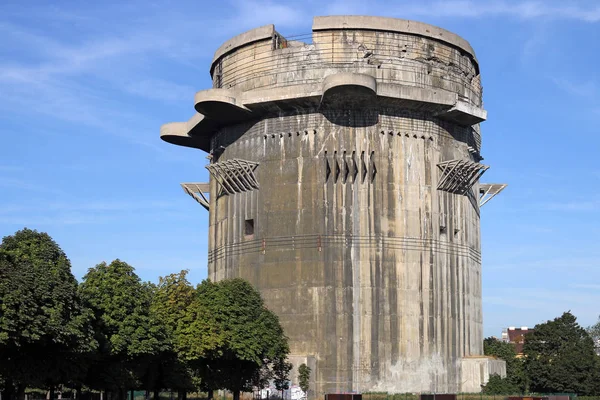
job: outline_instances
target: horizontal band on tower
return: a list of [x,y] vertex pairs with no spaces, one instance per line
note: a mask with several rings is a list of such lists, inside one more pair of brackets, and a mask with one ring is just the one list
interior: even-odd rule
[[449,254],[460,257],[466,257],[477,263],[481,263],[481,253],[475,249],[456,243],[433,239],[413,238],[404,237],[366,236],[330,235],[318,235],[289,236],[262,238],[234,243],[214,248],[208,255],[209,263],[228,257],[248,253],[254,253],[261,252],[265,254],[270,251],[275,251],[279,252],[283,250],[314,249],[319,252],[329,248],[351,247],[370,248],[380,250],[400,250],[426,252],[432,251],[438,254]]

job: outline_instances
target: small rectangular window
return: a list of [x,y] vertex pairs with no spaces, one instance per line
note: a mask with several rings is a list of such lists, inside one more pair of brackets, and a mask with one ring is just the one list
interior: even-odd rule
[[245,220],[244,229],[245,235],[247,236],[254,235],[254,220],[252,219],[247,219],[249,220]]

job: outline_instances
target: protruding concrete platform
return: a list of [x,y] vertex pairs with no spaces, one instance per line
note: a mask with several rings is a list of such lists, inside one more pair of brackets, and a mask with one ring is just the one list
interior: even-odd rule
[[208,152],[210,148],[210,138],[220,126],[256,119],[269,111],[291,109],[301,106],[318,108],[327,106],[332,103],[338,104],[346,102],[345,106],[353,108],[373,105],[376,101],[389,102],[394,105],[415,109],[426,109],[434,111],[435,116],[465,126],[470,126],[484,121],[487,116],[487,111],[459,100],[457,94],[441,89],[421,88],[390,83],[377,83],[376,78],[367,74],[343,72],[326,76],[321,83],[253,90],[238,94],[228,89],[210,89],[197,92],[195,96],[195,107],[198,113],[187,122],[166,124],[161,127],[161,137],[164,141],[182,146],[198,148]]
[[321,107],[326,107],[331,104],[335,107],[353,108],[370,107],[377,96],[377,83],[376,78],[370,75],[357,73],[338,73],[327,76],[323,79],[322,90]]
[[224,89],[208,89],[196,93],[195,98],[195,109],[199,113],[216,121],[223,123],[234,123],[248,119],[250,110],[243,106],[237,103],[235,94],[232,90]]
[[202,115],[197,113],[191,119],[186,122],[173,122],[162,125],[160,129],[160,138],[166,142],[186,147],[196,148],[208,152],[210,151],[210,141],[211,135],[215,133],[217,126],[215,122],[206,118]]
[[457,101],[454,106],[447,110],[437,113],[437,117],[452,121],[464,126],[471,126],[487,120],[487,111],[462,101]]

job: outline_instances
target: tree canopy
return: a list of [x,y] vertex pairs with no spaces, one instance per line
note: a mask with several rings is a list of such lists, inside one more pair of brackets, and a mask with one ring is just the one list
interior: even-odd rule
[[147,371],[153,360],[170,349],[165,328],[151,311],[152,289],[149,285],[143,284],[130,265],[120,260],[116,260],[108,264],[103,262],[88,270],[81,285],[82,297],[95,316],[95,331],[100,347],[89,373],[89,382],[92,388],[101,388],[114,390],[122,397],[128,388],[144,386],[140,379]]
[[524,393],[526,384],[523,360],[518,358],[513,344],[504,342],[492,337],[484,339],[484,355],[493,356],[506,361],[506,378],[496,377],[493,381],[490,377],[490,381],[485,387],[484,392],[490,394],[511,394]]
[[590,326],[586,329],[588,333],[592,339],[593,340],[597,355],[598,354],[600,354],[600,316],[597,321],[594,325]]
[[241,391],[262,388],[272,381],[280,391],[287,388],[291,365],[285,360],[289,352],[287,339],[276,315],[267,309],[258,291],[242,279],[226,280],[215,283],[206,280],[195,288],[187,280],[185,271],[161,277],[157,285],[142,282],[130,265],[118,259],[108,264],[103,262],[88,270],[80,285],[71,272],[71,265],[65,254],[48,234],[25,229],[5,237],[0,245],[0,387],[3,400],[22,399],[26,387],[52,390],[60,384],[75,388],[87,387],[112,393],[111,398],[123,399],[127,390],[140,389],[153,390],[157,398],[159,389],[168,388],[181,391],[228,389],[238,398]]
[[[0,385],[3,400],[22,399],[25,387],[51,390],[61,385],[76,389],[84,387],[112,393],[111,399],[123,399],[127,390],[144,389],[154,392],[157,399],[159,390],[167,388],[178,390],[181,398],[190,390],[206,390],[211,398],[214,390],[227,389],[239,400],[240,392],[263,388],[272,383],[280,392],[288,388],[291,365],[287,360],[289,352],[288,341],[277,316],[267,308],[258,291],[243,279],[230,279],[214,282],[206,280],[194,288],[187,279],[187,271],[166,275],[156,285],[141,281],[132,266],[118,259],[109,264],[102,262],[89,270],[79,285],[71,272],[70,260],[48,234],[24,229],[2,239],[0,246]],[[534,332],[524,337],[523,358],[517,358],[513,345],[490,338],[484,340],[484,354],[506,360],[508,377],[492,376],[483,391],[488,394],[543,393],[576,393],[582,395],[594,395],[600,392],[600,359],[594,347],[600,337],[600,322],[585,330],[569,311],[556,319],[537,325]],[[311,370],[303,363],[297,373],[303,392],[308,392]]]
[[0,246],[0,360],[0,373],[4,378],[8,398],[13,388],[18,388],[20,392],[27,386],[50,388],[60,383],[72,382],[81,378],[85,355],[95,350],[97,344],[93,335],[90,311],[83,306],[78,294],[78,284],[71,272],[70,262],[63,251],[47,234],[24,228],[11,236],[4,237]]
[[195,365],[206,388],[210,390],[219,389],[227,389],[233,393],[237,400],[241,391],[251,391],[254,383],[261,380],[258,376],[268,371],[273,372],[272,366],[285,360],[289,352],[287,339],[276,315],[266,308],[258,291],[247,282],[241,279],[233,279],[215,282],[204,280],[197,288],[197,297],[190,307],[190,311],[184,323],[187,327],[184,334],[182,351],[184,358]]
[[301,389],[304,393],[308,393],[310,380],[311,368],[307,366],[307,365],[303,363],[298,368],[298,377],[299,385]]
[[594,344],[592,339],[584,328],[577,323],[576,317],[569,312],[565,312],[562,316],[536,326],[534,332],[527,335],[523,350],[525,358],[525,367],[531,391],[546,393],[576,393],[584,395],[597,394],[599,378],[598,358],[594,350]]
[[158,285],[154,288],[151,309],[152,313],[164,324],[168,338],[170,350],[161,357],[158,363],[153,365],[156,375],[161,375],[160,379],[165,386],[182,392],[194,389],[199,382],[194,383],[196,377],[181,355],[182,344],[181,343],[182,333],[185,329],[184,322],[190,306],[195,298],[195,290],[186,278],[188,271],[184,270],[178,273],[170,274],[164,277],[160,277]]

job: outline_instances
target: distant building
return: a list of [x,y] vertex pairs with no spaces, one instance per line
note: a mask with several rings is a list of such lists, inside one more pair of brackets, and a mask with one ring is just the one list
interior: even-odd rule
[[519,328],[515,327],[511,327],[503,329],[501,339],[504,342],[511,343],[514,345],[516,353],[519,357],[523,355],[523,347],[525,335],[534,331],[534,329],[523,326]]

